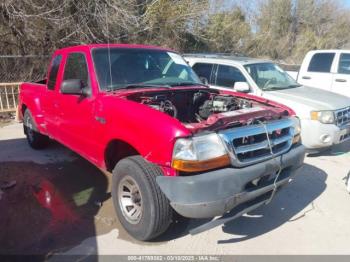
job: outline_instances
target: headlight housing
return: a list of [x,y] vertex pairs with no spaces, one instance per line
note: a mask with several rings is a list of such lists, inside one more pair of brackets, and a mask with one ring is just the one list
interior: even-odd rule
[[295,144],[301,141],[301,126],[300,119],[296,117],[293,118],[294,122],[294,133],[293,142],[291,143]]
[[334,124],[335,122],[335,115],[333,111],[312,111],[311,114],[311,119],[313,120],[317,120],[324,124]]
[[224,145],[221,139],[216,133],[212,133],[207,135],[197,136],[189,138],[181,138],[176,141],[174,147],[173,154],[172,167],[177,170],[181,171],[190,172],[195,172],[207,170],[225,166],[230,164],[230,160],[228,154]]

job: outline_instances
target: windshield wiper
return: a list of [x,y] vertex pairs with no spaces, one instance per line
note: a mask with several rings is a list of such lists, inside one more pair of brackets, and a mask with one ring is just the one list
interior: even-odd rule
[[288,88],[294,88],[302,86],[299,84],[291,84],[293,85],[289,85]]
[[293,88],[300,87],[300,85],[293,84],[295,85],[283,86],[270,86],[263,89],[264,91],[275,90],[280,90]]
[[269,86],[262,89],[265,91],[274,90],[281,89],[281,87],[275,86]]
[[125,89],[143,88],[171,88],[171,86],[164,84],[143,84],[139,83],[141,84],[130,84],[123,86],[112,86],[108,87],[107,92],[116,91],[116,90]]
[[176,86],[199,86],[197,85],[207,87],[209,86],[201,83],[187,82],[176,82],[178,83],[173,83],[169,85],[173,87]]

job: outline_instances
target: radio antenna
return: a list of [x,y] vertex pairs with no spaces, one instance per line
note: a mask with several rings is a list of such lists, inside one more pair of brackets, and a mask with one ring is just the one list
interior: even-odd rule
[[112,87],[112,83],[113,83],[112,79],[111,64],[111,57],[110,50],[109,33],[108,17],[108,13],[107,4],[106,2],[105,9],[105,20],[106,24],[107,38],[107,42],[108,56],[109,70],[110,82],[109,86]]

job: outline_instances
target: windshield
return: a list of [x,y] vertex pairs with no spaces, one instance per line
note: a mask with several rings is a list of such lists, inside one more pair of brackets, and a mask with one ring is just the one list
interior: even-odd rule
[[278,66],[272,63],[260,63],[256,64],[249,64],[244,66],[248,72],[260,89],[264,90],[268,90],[285,89],[292,88],[300,86],[297,82],[282,69]]
[[145,88],[155,86],[167,86],[167,87],[179,85],[201,85],[200,80],[188,64],[184,60],[181,56],[175,53],[161,50],[142,49],[108,48],[99,48],[92,51],[92,55],[99,84],[102,90],[114,90],[124,88],[136,87]]

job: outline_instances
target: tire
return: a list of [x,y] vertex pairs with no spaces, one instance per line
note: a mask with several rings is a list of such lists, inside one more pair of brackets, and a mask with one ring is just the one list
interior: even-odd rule
[[[147,162],[140,156],[132,156],[123,159],[117,163],[113,171],[112,182],[112,197],[114,206],[118,217],[122,225],[129,234],[136,239],[144,241],[153,239],[165,232],[171,223],[173,211],[166,196],[162,193],[156,182],[156,177],[163,174],[157,166]],[[137,187],[132,187],[133,183]]]
[[27,141],[30,146],[34,149],[41,149],[45,148],[48,144],[50,139],[46,136],[39,133],[30,111],[26,108],[23,119],[23,124],[24,132],[26,135]]

